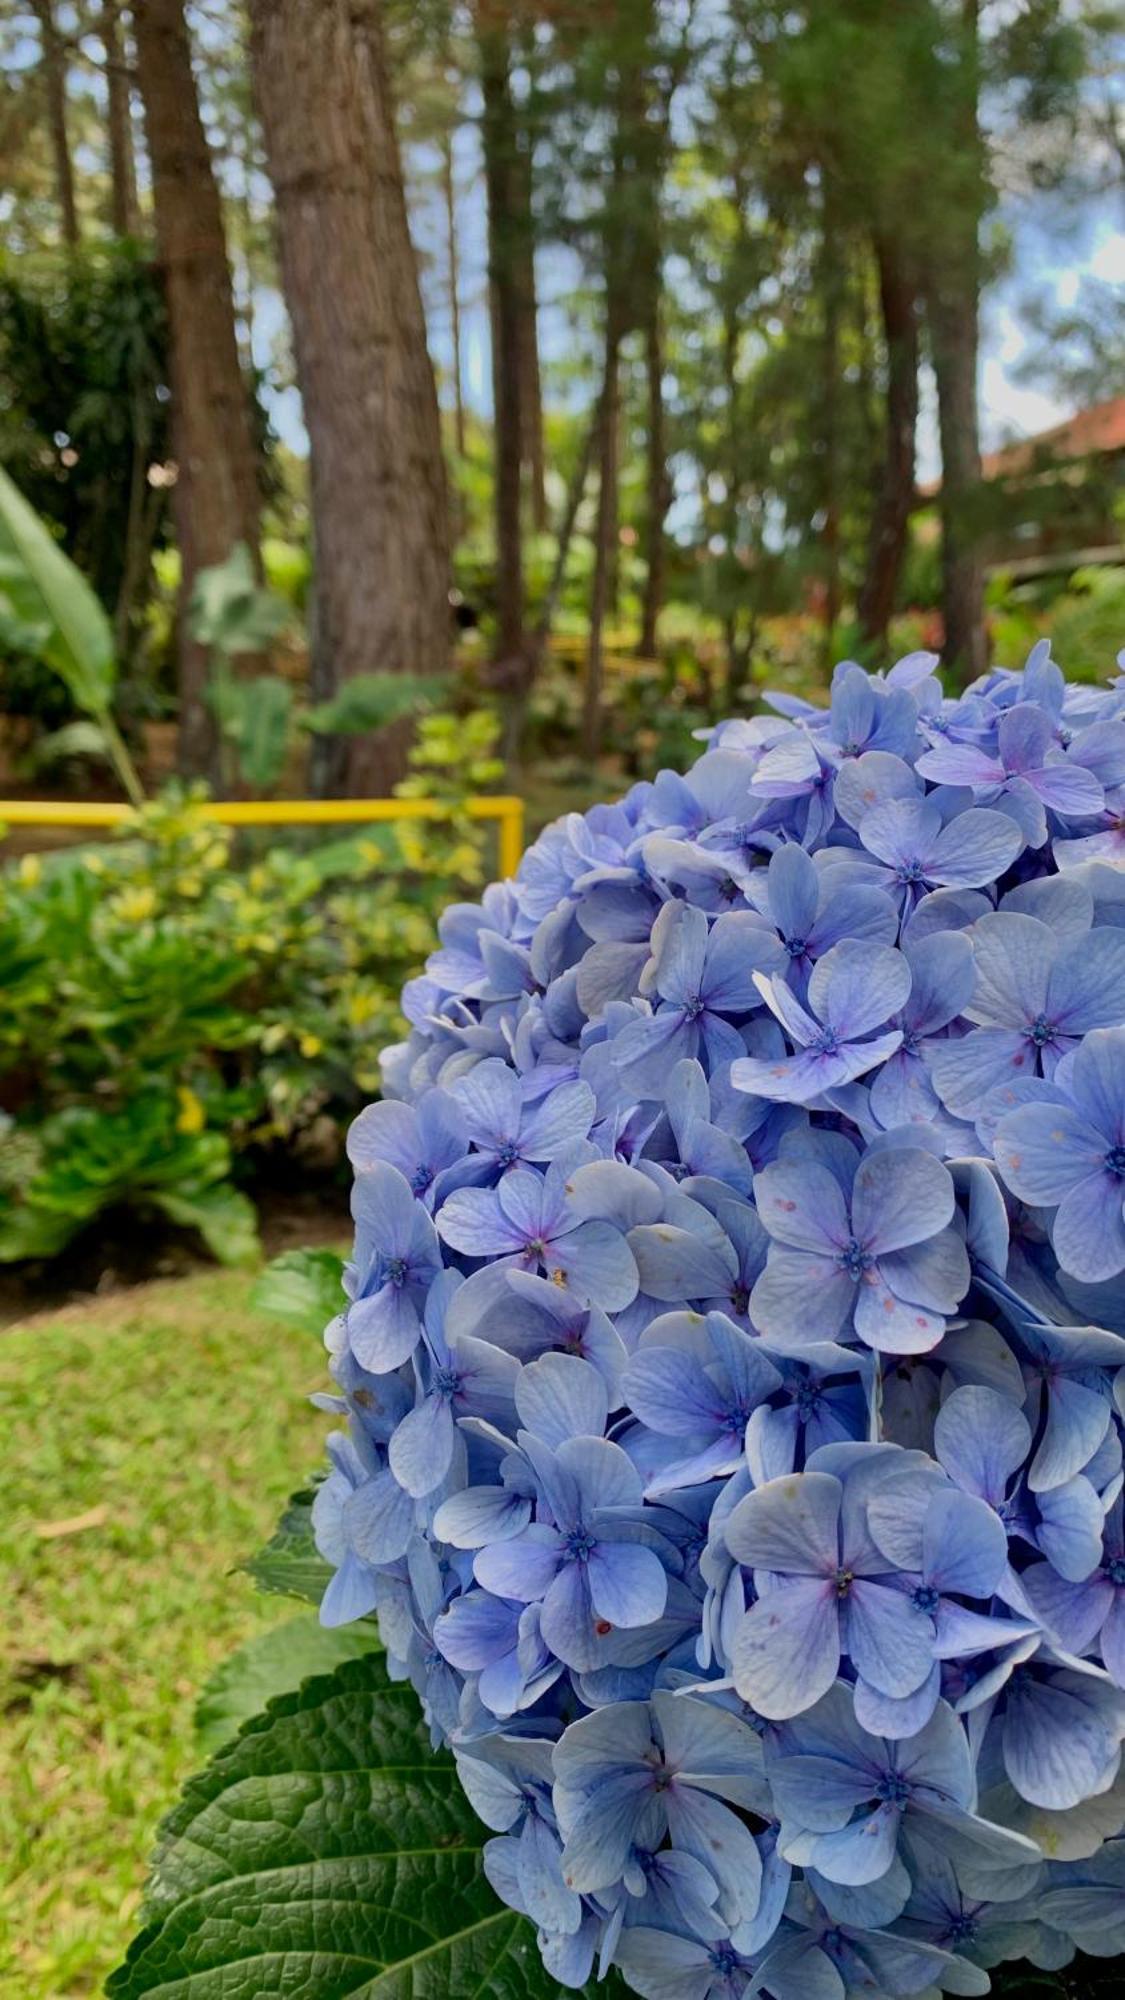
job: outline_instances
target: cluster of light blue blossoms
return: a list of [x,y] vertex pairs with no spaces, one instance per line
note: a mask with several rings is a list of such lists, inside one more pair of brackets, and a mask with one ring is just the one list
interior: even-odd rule
[[332,1625],[377,1612],[394,1672],[410,1676],[487,1827],[486,1871],[501,1897],[534,1920],[550,1974],[573,1987],[614,1963],[649,2000],[810,2000],[988,1991],[988,1967],[1015,1956],[1045,1967],[1125,1950],[1125,1549],[1121,1498],[1125,1362],[1125,675],[1109,687],[1068,686],[1042,644],[1021,672],[995,671],[956,699],[943,697],[931,655],[910,655],[883,677],[839,666],[827,711],[779,697],[769,715],[720,725],[694,767],[549,827],[509,881],[446,913],[439,948],[403,1000],[412,1033],[385,1057],[386,1094],[352,1128],[356,1237],[345,1312],[328,1331],[341,1429],[314,1509],[318,1544],[336,1569],[321,1614]]

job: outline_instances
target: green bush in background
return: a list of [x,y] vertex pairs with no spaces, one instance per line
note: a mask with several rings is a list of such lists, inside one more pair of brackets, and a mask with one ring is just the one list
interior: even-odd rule
[[[256,1251],[255,1213],[247,1194],[285,1148],[325,1166],[338,1155],[346,1122],[379,1088],[378,1051],[401,1032],[398,991],[432,946],[436,915],[446,902],[479,886],[484,873],[484,836],[451,799],[449,820],[388,826],[303,847],[295,839],[249,852],[205,814],[203,795],[172,791],[143,808],[118,841],[14,861],[0,873],[0,1222],[0,1262],[53,1256],[107,1210],[125,1208],[197,1230],[215,1256],[237,1263]],[[459,752],[458,785],[470,792],[495,778],[493,719],[433,717],[424,723],[415,757],[415,788],[438,791],[437,768],[455,735]]]

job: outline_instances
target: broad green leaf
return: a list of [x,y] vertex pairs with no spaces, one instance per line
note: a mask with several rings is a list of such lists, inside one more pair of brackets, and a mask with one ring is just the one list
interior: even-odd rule
[[41,737],[34,744],[32,754],[35,771],[46,770],[75,757],[87,757],[112,762],[112,752],[104,729],[93,720],[79,719]]
[[414,1691],[407,1682],[391,1683],[379,1655],[370,1654],[275,1701],[190,1785],[163,1829],[148,1906],[152,1920],[107,1986],[111,2000],[253,2000],[300,1995],[300,2000],[556,2000],[560,1990],[541,1965],[532,1926],[497,1901],[482,1872],[481,1848],[490,1835],[468,1806],[449,1755],[432,1751]]
[[352,676],[344,682],[329,701],[308,708],[302,718],[302,726],[314,734],[361,734],[384,727],[441,698],[447,690],[447,683],[439,677],[374,672]]
[[243,543],[237,544],[224,562],[201,569],[194,581],[188,613],[193,638],[225,656],[262,651],[289,619],[288,608],[279,597],[259,585],[249,548]]
[[318,1605],[332,1575],[332,1569],[317,1552],[313,1536],[311,1514],[314,1492],[310,1487],[292,1495],[272,1537],[262,1550],[242,1566],[261,1589],[269,1593],[296,1597]]
[[293,695],[289,684],[276,675],[262,674],[240,681],[228,670],[213,674],[208,694],[224,737],[233,749],[243,779],[256,789],[265,790],[275,785],[283,770],[288,747]]
[[380,1649],[381,1643],[376,1625],[364,1619],[346,1627],[329,1629],[320,1625],[313,1613],[305,1612],[253,1637],[214,1670],[196,1705],[195,1720],[200,1747],[207,1755],[216,1752],[236,1735],[241,1726],[262,1711],[271,1699],[298,1689],[311,1675],[331,1673],[346,1661]]
[[195,1229],[218,1261],[230,1267],[254,1262],[260,1249],[255,1208],[247,1196],[227,1184],[217,1184],[182,1193],[167,1189],[154,1196],[155,1204],[178,1226]]
[[0,467],[0,601],[6,620],[34,636],[36,655],[65,681],[77,705],[98,718],[108,710],[116,679],[113,639],[109,620],[90,584],[60,547],[6,473]]
[[254,1286],[250,1301],[260,1311],[319,1337],[330,1319],[340,1312],[345,1302],[341,1280],[344,1260],[341,1254],[327,1248],[286,1251],[270,1262]]

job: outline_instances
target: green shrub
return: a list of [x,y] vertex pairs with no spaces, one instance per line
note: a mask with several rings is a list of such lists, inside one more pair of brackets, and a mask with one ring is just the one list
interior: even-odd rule
[[[197,1231],[214,1254],[234,1263],[254,1251],[254,1210],[235,1182],[250,1188],[281,1149],[306,1148],[331,1165],[347,1121],[379,1089],[378,1051],[402,1032],[397,995],[432,946],[436,913],[483,880],[483,837],[451,800],[448,821],[388,825],[313,844],[236,848],[230,833],[206,816],[204,794],[171,791],[142,810],[117,840],[12,863],[0,876],[0,1228],[0,1262],[52,1256],[110,1208],[150,1212]],[[457,731],[463,786],[474,790],[494,777],[492,718],[430,718],[415,757],[414,792],[436,790],[433,763]]]

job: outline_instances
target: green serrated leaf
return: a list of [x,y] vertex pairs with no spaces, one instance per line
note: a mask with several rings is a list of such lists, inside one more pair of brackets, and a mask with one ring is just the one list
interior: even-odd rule
[[310,1487],[292,1494],[274,1534],[262,1550],[242,1566],[264,1592],[300,1598],[318,1605],[332,1574],[331,1568],[317,1552],[313,1536],[311,1514],[314,1492]]
[[190,1785],[164,1828],[149,1905],[153,1917],[106,1988],[111,2000],[252,2000],[299,1993],[303,2000],[556,2000],[560,1989],[542,1968],[531,1924],[498,1903],[482,1872],[481,1849],[489,1835],[468,1806],[450,1756],[434,1752],[411,1685],[391,1682],[380,1657],[370,1654],[277,1700]]
[[273,1259],[258,1279],[251,1294],[251,1303],[260,1311],[319,1337],[330,1319],[340,1312],[345,1302],[342,1286],[343,1256],[328,1248],[290,1250]]
[[196,1706],[195,1723],[201,1749],[210,1755],[226,1744],[275,1697],[296,1690],[312,1675],[330,1673],[346,1661],[381,1649],[377,1626],[366,1620],[347,1627],[326,1629],[307,1611],[251,1638],[216,1669],[206,1684]]

